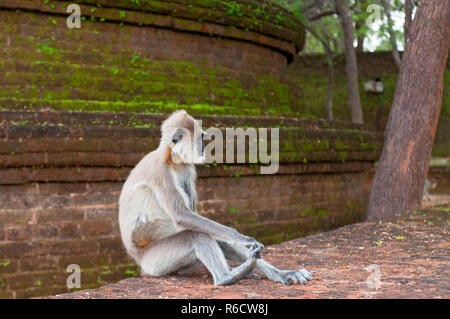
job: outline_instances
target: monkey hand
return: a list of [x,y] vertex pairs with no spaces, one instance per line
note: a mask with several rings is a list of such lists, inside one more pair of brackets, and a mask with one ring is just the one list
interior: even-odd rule
[[[255,244],[250,247],[250,249],[248,253],[249,257],[253,257],[257,259],[260,259],[261,257],[261,253],[262,247]],[[262,245],[261,243],[260,245]]]
[[250,251],[254,251],[255,250],[259,251],[258,257],[259,259],[261,255],[261,251],[264,247],[264,245],[256,240],[257,239],[247,236],[246,237],[246,246],[250,246]]

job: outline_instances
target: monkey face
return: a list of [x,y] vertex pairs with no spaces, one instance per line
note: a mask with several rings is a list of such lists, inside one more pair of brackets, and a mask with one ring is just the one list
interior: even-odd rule
[[201,128],[201,121],[197,121],[184,110],[178,110],[170,115],[162,125],[162,141],[163,147],[169,147],[171,160],[174,164],[201,164],[206,162],[206,159],[204,155],[204,149],[205,149],[203,141],[207,133]]
[[206,162],[206,159],[204,155],[204,144],[203,139],[206,133],[201,130],[198,132],[191,132],[183,128],[178,128],[173,135],[171,141],[172,145],[171,150],[172,161],[177,164],[183,163],[190,164],[201,164]]

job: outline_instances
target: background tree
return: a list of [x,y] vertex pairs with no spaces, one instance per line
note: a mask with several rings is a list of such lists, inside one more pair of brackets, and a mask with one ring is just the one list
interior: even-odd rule
[[401,62],[401,58],[398,50],[397,43],[397,38],[393,28],[393,22],[391,14],[391,8],[390,1],[392,0],[383,0],[383,3],[387,19],[387,27],[389,34],[392,47],[392,55],[397,68],[400,68]]
[[385,134],[384,146],[371,190],[366,220],[373,221],[390,218],[398,214],[404,214],[420,208],[424,183],[428,172],[430,156],[436,132],[442,100],[445,67],[450,47],[450,1],[434,0],[421,0],[409,32],[408,41],[400,70],[393,102]]
[[343,29],[345,41],[345,49],[346,69],[348,92],[348,102],[350,106],[352,114],[352,122],[362,124],[363,122],[363,114],[359,92],[358,87],[358,72],[356,51],[353,44],[354,42],[354,30],[353,21],[350,14],[349,1],[347,0],[335,0],[335,7],[341,21]]
[[331,1],[292,0],[276,0],[276,2],[295,14],[295,16],[301,20],[307,32],[307,41],[305,51],[307,53],[323,53],[328,67],[328,79],[326,105],[325,106],[327,120],[333,120],[333,101],[334,79],[334,71],[337,58],[343,52],[342,39],[343,35],[337,18],[335,9]]
[[361,0],[359,1],[355,1],[350,8],[352,12],[352,17],[355,23],[355,35],[357,40],[356,51],[360,53],[364,52],[364,42],[366,38],[371,32],[366,23],[367,20],[371,13],[367,11],[368,5],[372,3],[365,0]]
[[404,39],[405,47],[408,39],[408,34],[412,21],[412,17],[414,6],[414,1],[412,0],[405,0],[405,15],[404,34]]
[[[399,47],[403,46],[406,31],[412,18],[414,4],[414,0],[407,0],[403,1],[397,0],[307,0],[273,0],[295,14],[303,23],[307,32],[306,44],[302,54],[319,53],[324,55],[327,64],[328,83],[326,105],[326,119],[333,120],[333,99],[335,64],[341,54],[345,53],[348,94],[348,101],[352,115],[352,121],[356,123],[363,123],[363,112],[358,87],[358,64],[356,52],[362,52],[365,48],[365,40],[373,49],[373,40],[385,39],[377,46],[376,50],[392,50],[395,61],[398,66],[401,62]],[[382,19],[376,21],[375,26],[367,24],[368,18],[374,13],[367,8],[374,4],[387,8],[387,10],[382,10]],[[405,22],[404,29],[399,29],[398,24],[399,12],[405,12]],[[344,12],[338,8],[347,9],[347,14],[337,14]],[[394,29],[394,19],[397,23]]]

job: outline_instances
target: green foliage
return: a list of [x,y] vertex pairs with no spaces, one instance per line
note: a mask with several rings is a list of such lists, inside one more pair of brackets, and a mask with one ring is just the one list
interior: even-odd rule
[[[319,37],[313,36],[309,31],[307,35],[305,48],[302,52],[306,54],[315,53],[324,53],[322,45],[318,39],[325,41],[328,45],[332,46],[335,53],[343,53],[344,47],[342,46],[343,34],[339,18],[336,14],[326,15],[317,20],[311,21],[305,17],[306,11],[311,10],[325,11],[334,9],[334,0],[317,1],[311,6],[312,1],[308,0],[272,0],[293,13],[305,25],[312,29]],[[355,39],[361,37],[369,41],[378,41],[375,51],[380,51],[391,50],[392,46],[388,29],[388,22],[383,8],[381,11],[381,22],[369,26],[367,22],[373,12],[368,9],[369,5],[375,4],[383,7],[383,0],[374,0],[370,1],[364,0],[359,1],[354,1],[351,7],[351,17],[355,23]],[[396,1],[391,1],[391,11],[393,16],[399,16],[404,13],[404,1]],[[399,47],[404,47],[404,27],[398,29],[394,29]]]

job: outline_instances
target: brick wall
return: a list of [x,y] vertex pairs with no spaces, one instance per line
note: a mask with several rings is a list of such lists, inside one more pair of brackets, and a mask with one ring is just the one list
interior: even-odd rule
[[[82,270],[82,288],[94,287],[129,276],[139,275],[139,270],[126,255],[120,240],[117,219],[117,203],[122,184],[129,171],[143,155],[158,145],[160,122],[166,115],[153,115],[49,112],[0,112],[0,248],[0,297],[27,297],[66,292],[66,267],[70,264],[79,264]],[[275,243],[362,220],[368,195],[368,175],[379,152],[380,142],[379,137],[362,126],[322,121],[273,118],[217,117],[202,116],[204,127],[280,127],[280,169],[276,175],[260,175],[253,165],[216,165],[198,167],[199,211],[206,216],[233,227],[268,244]],[[125,123],[136,123],[125,128]]]
[[[130,10],[122,7],[116,8],[110,3],[100,7],[94,6],[85,0],[81,5],[83,19],[81,29],[69,29],[66,24],[66,2],[56,1],[47,4],[40,0],[24,1],[0,1],[0,109],[38,109],[46,107],[63,110],[155,111],[170,112],[170,104],[206,104],[210,107],[192,108],[196,113],[257,115],[279,113],[283,107],[285,113],[300,112],[300,94],[285,77],[287,63],[303,45],[303,28],[265,27],[261,30],[241,26],[242,18],[229,21],[230,16],[223,12],[219,23],[206,22],[207,12],[201,11],[205,16],[190,17],[191,13],[182,4],[172,17],[165,11],[161,14],[137,8]],[[161,10],[167,5],[174,2],[160,1]],[[291,38],[293,32],[296,36],[295,45]],[[212,10],[214,16],[222,11]],[[184,17],[176,16],[185,12]]]
[[[390,51],[383,52],[370,52],[358,53],[358,69],[360,85],[360,93],[364,116],[364,123],[371,125],[380,131],[384,131],[395,92],[398,70],[394,62]],[[293,63],[288,66],[288,77],[298,85],[298,90],[302,92],[302,100],[307,106],[307,110],[316,118],[326,118],[326,112],[325,108],[327,94],[328,66],[324,55],[302,55],[297,57]],[[442,105],[432,153],[432,157],[450,157],[450,58],[448,58],[447,65],[444,75],[444,84]],[[335,66],[335,78],[333,100],[333,115],[335,120],[342,120],[349,121],[351,117],[351,111],[348,105],[345,66],[345,60],[343,56]],[[379,78],[385,83],[385,95],[379,95],[364,91],[363,82]]]

